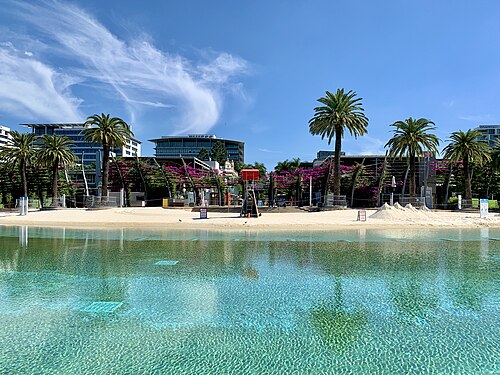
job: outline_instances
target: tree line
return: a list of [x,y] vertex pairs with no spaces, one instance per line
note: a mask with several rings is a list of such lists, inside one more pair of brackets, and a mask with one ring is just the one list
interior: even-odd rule
[[[346,131],[356,138],[367,133],[368,119],[364,113],[360,97],[352,90],[346,92],[344,89],[339,89],[334,93],[326,91],[326,96],[316,100],[323,105],[314,108],[314,116],[309,122],[310,133],[327,139],[329,144],[335,138],[334,149],[334,176],[333,191],[334,195],[340,195],[340,160],[342,140]],[[437,128],[433,122],[425,118],[414,119],[410,117],[390,124],[393,128],[393,136],[385,145],[389,152],[389,157],[398,158],[407,157],[409,164],[409,188],[410,198],[414,198],[416,194],[416,160],[424,155],[424,151],[437,155],[440,141],[433,131]],[[466,131],[455,131],[450,135],[449,143],[443,150],[445,159],[455,163],[462,162],[465,176],[465,191],[464,197],[467,201],[472,199],[472,175],[474,166],[482,166],[485,162],[492,161],[496,169],[500,164],[500,142],[492,150],[485,141],[478,139],[482,134],[478,131],[470,129]]]
[[[355,138],[362,136],[367,133],[369,120],[365,114],[361,98],[352,90],[339,89],[334,93],[327,91],[325,96],[318,99],[319,105],[313,109],[314,113],[308,124],[310,133],[327,140],[329,144],[334,143],[333,166],[322,167],[308,173],[315,178],[314,189],[324,189],[324,195],[331,191],[338,196],[343,191],[350,190],[354,192],[355,185],[364,178],[365,183],[378,185],[377,194],[381,187],[381,182],[369,177],[362,165],[342,169],[341,160],[342,140],[347,132]],[[77,158],[71,150],[71,140],[66,137],[46,134],[38,137],[31,133],[29,134],[12,131],[8,146],[0,149],[0,158],[5,168],[16,168],[20,177],[23,195],[28,196],[27,169],[31,166],[45,167],[50,175],[53,199],[59,197],[59,174],[61,166],[68,166],[77,162]],[[479,167],[488,164],[491,170],[490,177],[487,183],[491,184],[493,174],[500,169],[500,142],[491,149],[485,142],[480,140],[481,133],[475,130],[451,132],[448,143],[443,149],[444,158],[447,160],[450,178],[455,164],[455,174],[461,168],[464,181],[464,199],[472,200],[473,170],[478,177],[485,173]],[[413,199],[416,195],[416,163],[426,152],[437,155],[440,141],[434,133],[436,126],[430,119],[409,117],[391,124],[393,135],[384,146],[388,149],[388,158],[408,160],[409,196]],[[122,147],[133,134],[129,126],[123,119],[104,114],[89,116],[84,124],[83,136],[85,140],[102,146],[103,154],[101,196],[108,196],[110,163],[110,150],[114,147]],[[296,173],[300,166],[300,158],[278,162],[272,175],[268,173],[264,164],[256,162],[252,164],[236,163],[235,168],[238,172],[243,168],[259,168],[262,179],[289,192],[308,185],[303,171]],[[164,179],[170,177],[165,186],[170,190],[194,179],[189,175],[198,173],[202,177],[202,172],[166,170],[166,166],[161,166]],[[221,142],[216,142],[211,150],[202,149],[197,157],[203,160],[213,159],[223,165],[227,158],[227,151]],[[209,181],[214,181],[213,176],[208,175],[199,179],[199,186],[209,185]],[[227,181],[217,178],[218,191],[225,191]],[[113,175],[112,184],[116,185],[118,177],[123,180],[120,169],[116,168],[118,176]],[[351,176],[350,186],[342,186],[342,177]],[[140,172],[142,181],[148,180]],[[191,182],[192,188],[196,189],[195,184]]]
[[[62,136],[45,134],[38,137],[33,133],[20,133],[16,131],[10,131],[11,136],[6,146],[0,149],[0,160],[6,168],[17,168],[20,175],[23,195],[28,197],[28,189],[27,168],[31,165],[49,168],[51,172],[52,186],[52,204],[56,205],[56,199],[59,195],[58,189],[59,167],[71,165],[77,162],[77,157],[70,147],[72,142],[68,137]],[[84,124],[83,136],[85,140],[103,146],[103,161],[101,194],[107,197],[108,187],[108,179],[110,152],[111,148],[123,146],[129,138],[133,137],[133,133],[127,123],[121,119],[104,114],[89,116]]]

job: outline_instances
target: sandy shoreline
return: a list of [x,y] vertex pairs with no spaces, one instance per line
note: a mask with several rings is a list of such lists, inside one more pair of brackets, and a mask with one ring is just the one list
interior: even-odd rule
[[0,212],[0,225],[24,225],[41,227],[96,228],[117,228],[124,227],[129,228],[210,229],[216,230],[227,229],[241,229],[248,227],[264,230],[331,230],[353,228],[416,228],[420,227],[431,228],[457,228],[500,227],[500,215],[493,213],[489,213],[487,218],[481,219],[478,212],[454,212],[448,211],[404,213],[393,211],[381,213],[374,209],[366,210],[367,221],[363,222],[357,221],[358,210],[342,210],[315,212],[297,211],[298,212],[264,213],[258,218],[241,218],[237,213],[225,212],[208,212],[208,219],[199,219],[199,213],[188,210],[176,209],[163,209],[159,207],[145,208],[117,208],[102,210],[70,209],[50,211],[37,211],[29,212],[27,216],[19,216],[17,212]]

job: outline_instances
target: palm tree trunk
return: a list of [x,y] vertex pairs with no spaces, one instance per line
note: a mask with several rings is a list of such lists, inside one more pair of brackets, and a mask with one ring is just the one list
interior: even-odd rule
[[453,164],[454,163],[450,162],[450,166],[449,173],[446,183],[445,193],[444,206],[445,209],[448,209],[448,204],[449,188],[452,176],[453,168]]
[[386,176],[387,162],[387,157],[388,153],[386,150],[386,152],[379,177],[378,186],[378,206],[382,206],[382,194],[383,184]]
[[120,180],[122,188],[123,189],[125,190],[125,185],[122,173],[121,172],[120,168],[115,157],[113,157],[112,160],[114,164],[117,169],[117,170]]
[[342,135],[340,129],[336,129],[335,132],[335,148],[334,152],[335,156],[334,165],[334,184],[333,191],[334,195],[339,196],[340,194],[340,163],[341,149],[341,145]]
[[109,164],[109,160],[110,146],[106,144],[104,145],[103,146],[103,156],[102,175],[102,179],[101,196],[108,196],[108,182]]
[[409,171],[409,164],[407,164],[407,167],[405,172],[403,184],[401,192],[401,197],[403,198],[405,194],[408,177]]
[[327,201],[327,197],[329,190],[329,186],[331,174],[332,166],[332,159],[330,156],[328,166],[328,172],[326,177],[326,181],[324,187],[324,195],[322,199],[323,205],[326,205]]
[[53,165],[52,172],[52,206],[56,206],[56,200],[58,197],[58,172],[59,160],[55,160]]
[[352,180],[351,191],[351,197],[350,206],[352,209],[353,205],[354,197],[354,193],[356,186],[357,179],[359,175],[360,175],[363,168],[364,162],[365,162],[365,158],[364,157],[361,163],[362,164],[357,165],[356,169],[354,172]]
[[463,161],[465,176],[465,199],[468,200],[472,200],[472,189],[471,185],[472,175],[470,168],[469,161],[465,158]]
[[143,184],[144,190],[144,200],[147,201],[148,199],[148,190],[146,181],[142,172],[141,166],[140,163],[139,158],[136,154],[136,161],[138,172],[140,176],[141,180]]
[[166,188],[167,188],[168,198],[172,198],[171,190],[170,188],[170,184],[165,172],[164,168],[157,162],[156,158],[153,158],[154,161],[157,166],[160,170],[164,179]]
[[27,178],[26,173],[26,164],[24,160],[23,159],[20,163],[20,170],[23,188],[23,196],[28,196]]
[[410,199],[416,197],[416,170],[415,165],[416,163],[415,156],[411,154],[410,157]]
[[494,172],[493,167],[494,166],[490,165],[490,172],[488,180],[488,183],[486,189],[486,194],[485,194],[488,199],[489,195],[489,194],[491,183],[493,179]]

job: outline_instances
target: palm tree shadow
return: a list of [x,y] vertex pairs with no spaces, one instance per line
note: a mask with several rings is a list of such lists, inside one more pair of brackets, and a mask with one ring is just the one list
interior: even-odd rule
[[309,319],[311,324],[320,335],[326,345],[338,353],[344,352],[359,338],[367,323],[367,311],[363,308],[359,308],[353,311],[347,311],[343,306],[341,284],[340,279],[337,279],[335,289],[335,300],[332,302],[324,303],[312,308],[309,314]]

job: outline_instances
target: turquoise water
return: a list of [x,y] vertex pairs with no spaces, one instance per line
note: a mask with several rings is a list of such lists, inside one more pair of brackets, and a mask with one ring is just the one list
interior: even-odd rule
[[0,227],[0,373],[65,373],[280,374],[285,373],[380,374],[491,374],[500,372],[500,272],[500,230],[486,228],[474,230],[355,230],[330,232],[188,231],[105,230],[97,231],[17,227]]

